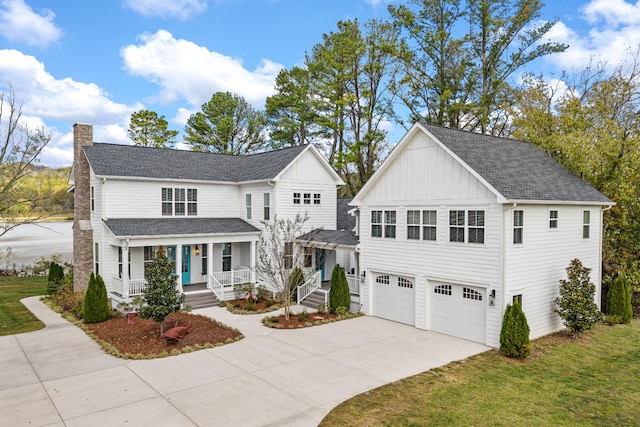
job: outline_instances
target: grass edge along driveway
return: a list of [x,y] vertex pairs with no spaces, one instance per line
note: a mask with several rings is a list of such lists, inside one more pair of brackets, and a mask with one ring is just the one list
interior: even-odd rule
[[524,361],[505,358],[494,350],[363,393],[339,405],[326,416],[319,426],[415,426],[430,425],[481,426],[543,426],[638,425],[638,408],[640,404],[640,320],[634,319],[631,324],[611,326],[601,324],[574,340],[565,333],[552,334],[532,342],[532,356]]
[[30,277],[20,278],[16,276],[0,276],[0,336],[16,334],[34,331],[43,328],[44,324],[33,315],[19,300],[31,296],[44,295],[46,292],[47,277]]

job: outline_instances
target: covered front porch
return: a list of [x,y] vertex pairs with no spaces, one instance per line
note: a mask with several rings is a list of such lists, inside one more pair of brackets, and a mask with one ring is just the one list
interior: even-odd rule
[[[158,235],[135,233],[129,225],[129,232],[124,231],[117,220],[105,220],[106,227],[111,233],[109,245],[103,250],[104,260],[101,270],[111,296],[115,305],[121,302],[130,303],[134,297],[143,295],[147,283],[145,277],[145,265],[153,261],[160,246],[165,251],[169,260],[173,263],[177,290],[185,294],[210,292],[220,300],[231,299],[235,285],[247,283],[255,283],[255,267],[259,230],[244,221],[229,224],[226,230],[221,229],[221,220],[227,223],[230,219],[197,219],[171,219],[155,220],[156,224],[164,226],[165,232],[157,231]],[[146,233],[144,225],[152,220],[138,220],[143,222],[142,233]],[[183,223],[183,230],[176,229],[179,221]],[[166,233],[172,228],[174,234]],[[214,233],[206,231],[219,231]]]

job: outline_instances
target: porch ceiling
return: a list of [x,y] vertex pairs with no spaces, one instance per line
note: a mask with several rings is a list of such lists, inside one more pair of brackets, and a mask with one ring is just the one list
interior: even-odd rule
[[126,218],[106,219],[102,220],[109,230],[118,238],[131,238],[175,236],[218,235],[243,234],[258,234],[260,230],[247,222],[239,218],[172,218]]

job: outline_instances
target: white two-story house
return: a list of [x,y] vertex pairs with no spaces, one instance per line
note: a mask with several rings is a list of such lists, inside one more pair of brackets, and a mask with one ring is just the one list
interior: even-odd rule
[[351,203],[359,212],[359,264],[361,279],[360,300],[364,313],[498,347],[503,314],[507,304],[520,300],[534,338],[559,330],[564,326],[554,310],[560,279],[566,278],[566,269],[572,259],[577,258],[591,270],[590,278],[600,291],[603,211],[610,208],[613,203],[534,145],[529,143],[418,123],[413,126]]
[[74,128],[74,163],[71,180],[74,187],[75,218],[74,225],[74,284],[76,288],[86,288],[90,272],[99,273],[104,279],[113,302],[128,301],[133,295],[140,295],[145,284],[144,265],[153,259],[157,247],[163,246],[171,260],[175,262],[178,288],[185,293],[215,291],[217,295],[237,283],[256,282],[255,267],[262,223],[277,218],[293,218],[298,214],[308,214],[305,230],[317,228],[336,229],[336,192],[343,181],[311,144],[251,155],[239,156],[112,144],[93,143],[92,125],[76,124]]

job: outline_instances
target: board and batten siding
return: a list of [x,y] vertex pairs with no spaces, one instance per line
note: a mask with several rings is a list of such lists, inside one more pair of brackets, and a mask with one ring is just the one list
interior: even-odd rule
[[424,133],[418,133],[413,138],[376,180],[375,185],[366,192],[361,200],[363,204],[400,205],[406,202],[423,203],[433,203],[462,200],[469,202],[475,201],[479,203],[496,201],[496,197],[487,187],[442,148],[434,142]]
[[[601,218],[602,214],[600,206],[558,205],[518,205],[505,210],[505,305],[511,303],[514,295],[522,294],[522,304],[531,332],[529,336],[533,339],[557,331],[563,327],[562,321],[555,311],[555,299],[559,294],[560,280],[568,278],[566,270],[571,260],[577,258],[587,267],[591,269],[590,278],[597,288],[596,303],[600,302],[601,265],[600,254],[602,226]],[[524,215],[522,244],[513,244],[513,210],[522,210]],[[583,210],[590,210],[590,238],[583,239]],[[549,227],[549,212],[552,210],[558,211],[558,227],[554,229]]]
[[[264,194],[268,192],[270,200],[270,216],[269,220],[272,221],[275,213],[274,204],[274,186],[267,183],[254,183],[250,184],[244,184],[239,187],[239,203],[241,204],[242,208],[240,217],[254,226],[262,229],[262,221],[264,221]],[[246,198],[246,194],[251,194],[252,206],[252,215],[251,219],[247,219]]]

